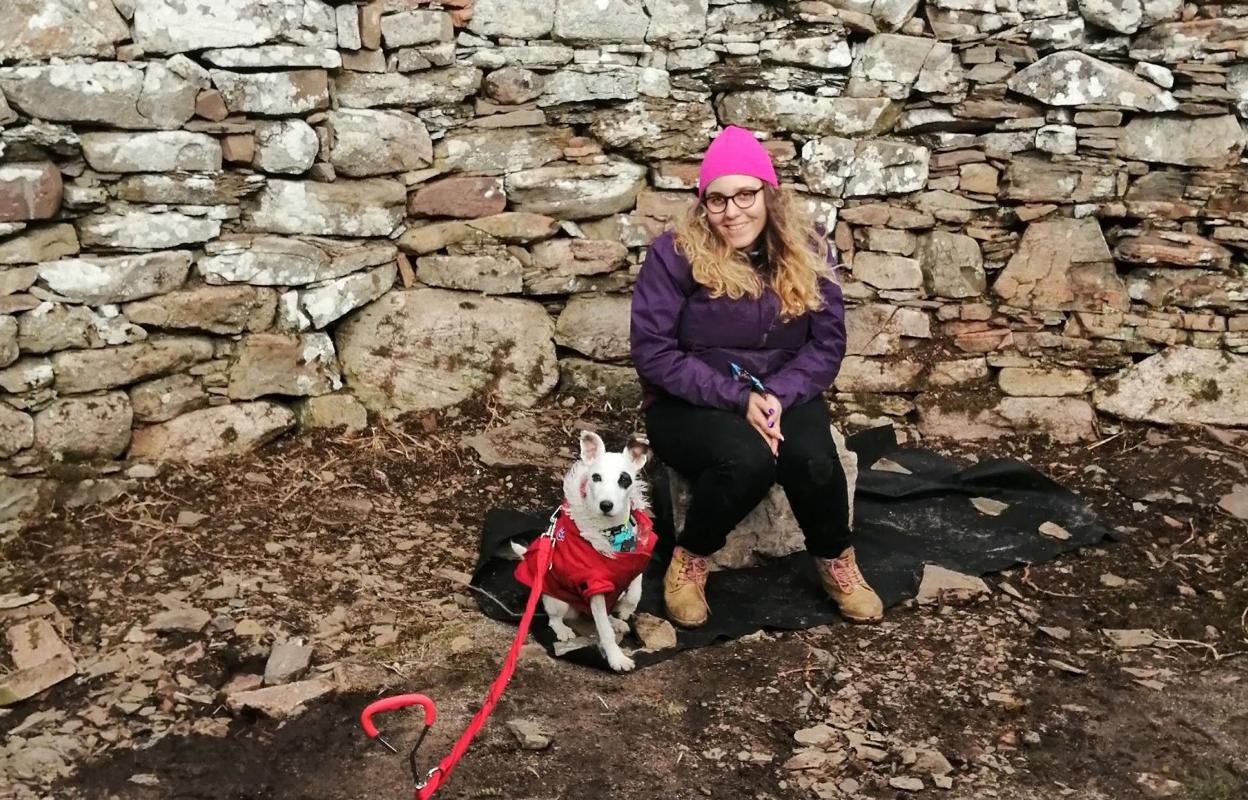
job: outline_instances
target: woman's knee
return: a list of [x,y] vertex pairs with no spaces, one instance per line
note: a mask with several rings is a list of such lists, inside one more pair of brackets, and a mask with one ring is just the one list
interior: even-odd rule
[[756,447],[745,443],[727,450],[718,457],[716,465],[717,471],[742,492],[753,494],[763,494],[776,480],[776,463],[769,450],[760,437]]
[[829,442],[827,447],[820,448],[800,446],[787,451],[782,449],[778,465],[778,477],[782,480],[793,478],[818,485],[828,485],[838,480],[844,481],[843,470],[835,445]]

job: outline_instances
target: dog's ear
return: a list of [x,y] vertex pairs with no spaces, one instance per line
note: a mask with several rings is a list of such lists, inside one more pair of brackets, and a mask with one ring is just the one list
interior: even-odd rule
[[649,456],[650,448],[648,440],[644,435],[634,433],[630,438],[625,450],[636,471],[639,470],[646,464]]
[[586,462],[592,462],[605,450],[605,446],[601,438],[595,433],[591,431],[582,431],[579,438],[581,459]]

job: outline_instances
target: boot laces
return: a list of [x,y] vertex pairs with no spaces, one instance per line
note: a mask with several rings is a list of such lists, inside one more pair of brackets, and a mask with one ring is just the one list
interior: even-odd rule
[[824,562],[825,570],[830,576],[842,592],[849,593],[859,586],[867,584],[853,557],[838,558],[829,559]]
[[682,565],[681,576],[684,581],[699,583],[704,580],[709,570],[709,559],[695,555],[687,551],[684,551]]

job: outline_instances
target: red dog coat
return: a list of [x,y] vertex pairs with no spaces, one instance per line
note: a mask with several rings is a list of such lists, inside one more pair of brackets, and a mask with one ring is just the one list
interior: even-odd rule
[[[633,510],[632,519],[636,529],[636,542],[633,550],[605,556],[581,537],[579,530],[568,514],[566,501],[556,520],[551,565],[543,585],[543,593],[548,594],[583,612],[589,612],[589,597],[598,594],[606,594],[606,608],[611,609],[632,581],[645,570],[657,541],[650,516],[639,510]],[[537,547],[530,546],[514,573],[517,580],[531,588],[535,578]]]

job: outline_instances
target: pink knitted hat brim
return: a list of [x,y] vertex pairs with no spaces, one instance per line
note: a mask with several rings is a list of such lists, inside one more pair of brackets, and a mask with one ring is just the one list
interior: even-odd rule
[[779,183],[770,155],[748,130],[730,124],[714,139],[708,148],[701,165],[698,182],[698,195],[702,195],[708,185],[717,178],[727,175],[745,175],[757,178],[778,188]]

